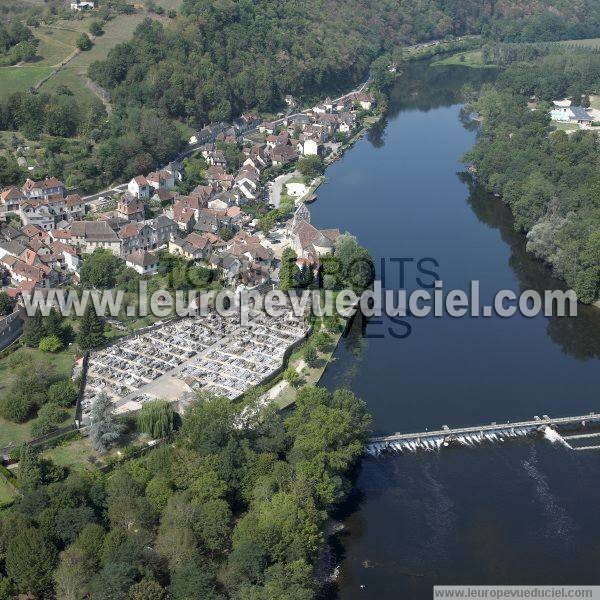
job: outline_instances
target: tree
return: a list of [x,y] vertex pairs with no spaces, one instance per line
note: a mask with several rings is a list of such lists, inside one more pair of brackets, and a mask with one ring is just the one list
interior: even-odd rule
[[104,454],[119,438],[122,432],[122,427],[116,420],[114,412],[114,404],[103,391],[96,398],[93,404],[91,414],[90,437],[93,449]]
[[598,297],[600,286],[600,266],[592,266],[578,273],[576,279],[575,286],[575,290],[578,300],[584,303],[593,303]]
[[84,51],[90,50],[92,46],[92,44],[91,40],[87,34],[83,33],[77,38],[76,43],[76,45],[79,50]]
[[64,325],[65,319],[54,306],[50,311],[47,317],[44,318],[44,328],[45,336],[55,336],[60,339],[63,343],[67,343],[70,341],[68,338],[67,332]]
[[191,561],[178,567],[172,575],[170,589],[173,600],[212,600],[215,596],[215,588],[213,576],[204,568],[195,562]]
[[93,600],[122,600],[127,597],[128,591],[134,582],[138,571],[132,561],[124,561],[111,562],[104,566],[101,572],[92,580],[91,588]]
[[232,239],[234,237],[235,233],[232,227],[230,226],[224,226],[222,227],[221,227],[218,233],[219,237],[224,241],[228,241]]
[[17,61],[29,61],[35,57],[37,50],[36,45],[29,41],[22,41],[17,44],[13,49],[13,55]]
[[142,529],[146,530],[152,526],[154,517],[151,507],[148,501],[145,497],[133,496],[120,496],[109,503],[107,514],[113,528],[120,528],[127,531],[138,531]]
[[19,461],[18,478],[19,484],[22,489],[29,490],[33,489],[40,484],[42,477],[42,471],[38,457],[34,449],[28,444],[23,444],[19,453]]
[[270,211],[259,217],[259,226],[262,232],[266,235],[268,235],[275,225],[276,221],[276,211]]
[[297,255],[292,248],[288,247],[282,253],[281,265],[279,272],[279,286],[282,291],[288,291],[296,288],[298,279],[299,271],[298,267],[296,263],[297,259]]
[[77,399],[77,391],[70,379],[62,379],[55,382],[48,387],[48,402],[52,403],[65,408],[73,406]]
[[184,564],[194,560],[197,556],[196,540],[193,531],[188,527],[181,525],[180,526],[167,524],[162,522],[159,528],[155,546],[158,553],[168,561],[169,567],[172,571]]
[[138,430],[142,433],[147,433],[156,439],[163,438],[171,434],[173,430],[174,416],[173,408],[171,403],[159,400],[144,403],[137,415],[137,422]]
[[60,339],[55,335],[49,335],[51,336],[46,336],[41,339],[38,347],[41,351],[49,353],[55,353],[59,352],[62,348],[62,343]]
[[0,292],[0,316],[8,315],[12,313],[14,304],[12,299],[4,292]]
[[292,367],[288,367],[284,373],[284,379],[293,386],[297,386],[300,380],[300,376],[296,369]]
[[104,32],[102,25],[102,23],[98,21],[92,21],[92,22],[89,27],[89,31],[93,36],[97,37],[103,34]]
[[18,592],[23,593],[30,592],[41,595],[50,589],[52,581],[52,574],[56,558],[56,548],[43,536],[39,530],[32,528],[28,528],[18,532],[8,544],[5,564],[7,574],[13,582]]
[[304,360],[309,367],[315,367],[317,363],[318,356],[315,347],[311,344],[307,344],[304,348],[303,352],[303,356]]
[[25,390],[17,388],[14,384],[0,398],[0,414],[4,419],[18,423],[26,421],[30,416],[34,407],[33,401],[29,393]]
[[317,331],[312,337],[312,342],[319,351],[324,352],[328,350],[331,344],[331,336],[324,331]]
[[80,271],[81,279],[81,285],[86,288],[105,289],[109,289],[114,288],[116,279],[124,264],[121,260],[109,251],[104,249],[96,249],[95,251],[84,258]]
[[143,579],[143,580],[133,585],[129,590],[129,600],[164,600],[166,593],[164,589],[157,581],[150,579]]
[[53,577],[56,588],[57,596],[63,600],[82,600],[87,597],[90,591],[89,586],[91,580],[94,574],[94,562],[82,549],[72,546],[65,550],[60,554],[58,567],[54,573]]
[[82,351],[86,352],[103,344],[105,340],[103,323],[96,313],[93,303],[89,302],[86,307],[80,323],[79,331],[77,337],[77,342]]
[[58,509],[55,520],[54,534],[59,540],[65,544],[71,544],[76,540],[78,536],[85,528],[89,524],[95,519],[94,512],[91,506],[82,505],[80,506],[64,506]]
[[199,399],[188,407],[181,429],[181,439],[187,447],[195,450],[201,454],[212,454],[222,452],[234,432],[234,422],[237,410],[227,398],[219,397],[209,397],[205,399]]
[[0,413],[3,417],[16,422],[23,422],[30,416],[34,409],[43,405],[47,400],[48,383],[54,376],[54,370],[51,363],[45,359],[38,359],[29,354],[22,351],[18,351],[9,357],[8,362],[13,377],[13,381],[5,392],[0,398]]
[[198,511],[193,523],[193,530],[204,547],[211,552],[222,552],[226,547],[231,530],[232,513],[226,501],[222,499],[213,499],[202,503],[198,507]]
[[34,348],[37,348],[45,332],[43,318],[41,313],[38,309],[33,316],[26,318],[24,326],[22,339],[26,346]]
[[268,562],[268,554],[261,541],[258,537],[245,536],[235,540],[232,552],[229,554],[227,566],[228,570],[228,578],[235,586],[245,582],[255,583],[261,580],[265,568]]
[[84,552],[86,556],[92,560],[95,569],[98,565],[105,537],[104,529],[99,525],[95,523],[88,523],[81,531],[78,536],[73,545],[73,547],[80,549]]
[[149,481],[146,487],[146,497],[158,515],[163,511],[166,506],[169,499],[174,493],[173,487],[168,477],[164,475],[158,474]]
[[298,162],[298,169],[305,177],[313,179],[323,174],[325,170],[325,165],[323,160],[320,156],[314,155],[309,155],[301,158]]

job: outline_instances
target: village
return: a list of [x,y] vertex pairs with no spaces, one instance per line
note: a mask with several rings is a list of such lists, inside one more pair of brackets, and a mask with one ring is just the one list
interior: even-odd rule
[[[320,230],[312,225],[307,203],[312,201],[326,165],[340,157],[345,144],[361,133],[363,118],[372,116],[377,100],[361,88],[334,101],[329,98],[307,110],[266,122],[254,114],[244,114],[232,123],[209,123],[190,138],[187,155],[205,165],[202,181],[191,188],[186,178],[185,159],[176,160],[153,172],[141,174],[100,194],[84,197],[54,177],[38,181],[27,179],[22,187],[10,187],[0,192],[0,287],[15,304],[15,312],[0,322],[2,350],[20,335],[23,297],[39,289],[76,287],[80,284],[80,272],[86,257],[98,249],[109,252],[142,277],[150,279],[158,273],[161,257],[166,253],[210,270],[221,286],[231,289],[265,290],[278,286],[283,249],[292,248],[300,270],[318,272],[321,257],[333,253],[340,233],[337,229]],[[174,402],[182,411],[199,390],[235,399],[252,387],[267,381],[283,369],[287,352],[307,336],[309,325],[291,314],[280,320],[260,314],[243,328],[238,321],[213,313],[207,318],[161,322],[91,353],[80,411],[81,423],[88,422],[94,400],[101,391],[110,397],[119,413],[137,411],[146,400],[161,398]],[[301,163],[316,164],[321,171],[302,175]],[[295,99],[287,98],[288,114],[296,108]],[[260,214],[274,215],[266,228]],[[227,159],[234,155],[237,166]]]

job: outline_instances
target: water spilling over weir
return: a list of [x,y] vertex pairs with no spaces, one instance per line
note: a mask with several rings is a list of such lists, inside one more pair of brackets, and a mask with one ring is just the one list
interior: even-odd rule
[[[600,449],[600,445],[579,446],[571,444],[573,440],[584,440],[600,436],[598,431],[580,434],[575,432],[600,425],[600,413],[589,413],[588,415],[568,417],[552,418],[546,415],[541,418],[536,416],[533,420],[514,423],[494,424],[460,428],[450,428],[444,425],[441,430],[402,434],[398,433],[387,436],[373,437],[365,452],[374,457],[384,453],[413,453],[419,451],[436,451],[446,447],[474,447],[486,443],[497,443],[541,435],[552,443],[559,443],[572,450],[587,450]],[[564,436],[559,432],[564,432]]]

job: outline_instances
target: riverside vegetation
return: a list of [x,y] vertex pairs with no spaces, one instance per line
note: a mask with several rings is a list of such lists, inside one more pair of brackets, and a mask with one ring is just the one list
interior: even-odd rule
[[[235,425],[239,409],[226,398],[203,397],[188,409],[178,431],[172,432],[169,441],[137,458],[123,461],[109,473],[69,472],[40,457],[26,446],[21,450],[18,480],[21,495],[0,520],[0,554],[3,560],[0,581],[0,599],[28,593],[37,598],[83,599],[89,597],[99,600],[146,599],[203,600],[223,598],[308,600],[314,598],[318,587],[312,572],[323,544],[328,512],[345,499],[351,487],[348,476],[362,453],[371,425],[363,402],[346,389],[331,393],[319,387],[299,390],[295,410],[286,418],[272,408],[260,414],[251,427],[240,429]],[[174,421],[154,407],[140,418],[141,429],[169,434]]]
[[[582,48],[520,46],[498,49],[497,58],[507,65],[494,85],[486,86],[471,108],[481,117],[481,127],[475,146],[465,155],[465,160],[475,166],[478,179],[490,190],[500,195],[509,205],[515,218],[515,228],[527,234],[527,249],[552,267],[554,274],[565,280],[583,302],[593,302],[600,294],[600,211],[598,205],[600,190],[600,150],[595,130],[581,130],[568,134],[562,130],[554,131],[549,116],[550,100],[569,96],[577,106],[590,94],[600,94],[600,53]],[[538,101],[535,107],[528,106],[528,100],[534,96]]]

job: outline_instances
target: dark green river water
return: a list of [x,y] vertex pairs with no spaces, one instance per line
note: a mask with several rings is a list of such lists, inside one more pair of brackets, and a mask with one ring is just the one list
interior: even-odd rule
[[[540,439],[429,453],[363,460],[356,493],[344,517],[346,530],[339,538],[339,598],[369,598],[431,599],[433,584],[600,583],[600,483],[600,452],[573,452]],[[403,74],[393,91],[388,122],[372,131],[331,168],[310,213],[318,227],[335,227],[354,233],[376,260],[395,258],[435,258],[445,289],[468,289],[470,280],[480,280],[482,303],[502,289],[555,289],[561,284],[551,278],[546,268],[525,253],[524,240],[513,231],[511,214],[501,201],[481,191],[465,176],[460,157],[474,143],[475,131],[463,125],[457,92],[466,82],[476,85],[495,75],[491,72],[420,64]],[[377,433],[505,421],[542,415],[574,415],[600,409],[600,310],[581,307],[577,318],[517,317],[410,319],[410,336],[406,328],[385,318],[371,320],[363,333],[357,325],[339,347],[322,383],[330,387],[349,386],[368,403]],[[385,266],[385,288],[396,289],[401,285],[397,263]],[[406,263],[405,287],[417,288],[415,263]]]

